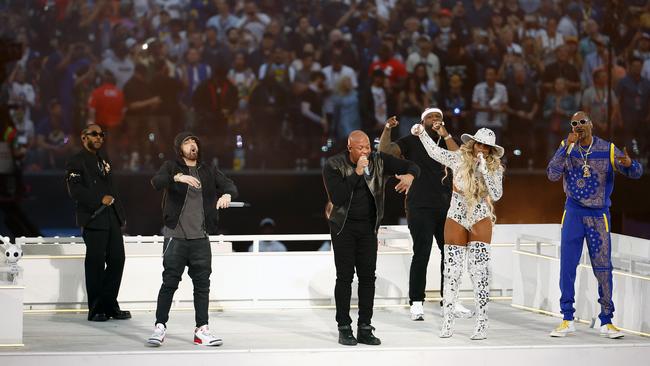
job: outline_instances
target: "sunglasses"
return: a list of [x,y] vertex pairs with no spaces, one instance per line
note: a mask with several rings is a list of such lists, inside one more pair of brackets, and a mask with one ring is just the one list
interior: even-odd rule
[[106,136],[107,135],[103,132],[92,131],[85,134],[85,135],[94,137],[98,137],[105,138]]
[[578,121],[572,120],[570,123],[572,127],[576,127],[579,125],[577,124],[584,125],[590,122],[588,121],[590,120],[582,119]]

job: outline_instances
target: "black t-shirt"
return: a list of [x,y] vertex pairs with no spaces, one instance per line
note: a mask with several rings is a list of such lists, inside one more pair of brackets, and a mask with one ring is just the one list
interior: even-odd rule
[[174,117],[180,113],[180,106],[178,102],[178,95],[183,91],[183,84],[178,80],[165,75],[166,76],[156,75],[151,82],[151,91],[161,98],[161,103],[157,109],[152,114]]
[[[376,208],[373,196],[369,189],[364,176],[357,176],[355,172],[353,177],[357,177],[357,181],[352,194],[352,198],[348,212],[347,220],[352,221],[368,221],[374,223],[376,220]],[[355,168],[357,164],[353,164],[347,156],[346,160],[348,164]]]
[[[396,141],[401,151],[404,158],[417,164],[421,171],[420,176],[414,180],[406,198],[406,203],[408,208],[442,208],[447,209],[450,205],[452,174],[451,169],[448,169],[449,173],[443,182],[442,179],[445,175],[445,167],[431,158],[426,151],[420,140],[416,136],[408,135]],[[446,143],[444,143],[444,139],[440,139],[439,146],[446,148]],[[435,142],[438,137],[434,137]]]
[[[124,86],[124,96],[127,107],[132,103],[146,100],[151,98],[154,96],[147,82],[136,77],[132,77]],[[142,108],[137,110],[127,109],[126,116],[140,116],[145,115],[151,113],[151,110],[148,108]]]

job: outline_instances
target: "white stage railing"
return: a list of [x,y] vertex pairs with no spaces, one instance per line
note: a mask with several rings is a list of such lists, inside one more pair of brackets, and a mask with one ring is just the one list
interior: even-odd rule
[[[530,235],[519,235],[513,253],[514,264],[512,305],[518,308],[542,312],[559,316],[560,311],[559,302],[561,293],[559,287],[560,263],[560,241],[558,237],[553,238]],[[613,285],[613,300],[616,308],[613,322],[626,330],[646,334],[650,333],[650,314],[647,310],[650,299],[650,241],[638,238],[617,234],[611,234],[612,241]],[[593,273],[587,248],[584,247],[578,268],[575,286],[575,318],[599,327],[598,315],[600,311],[598,300],[598,284]]]

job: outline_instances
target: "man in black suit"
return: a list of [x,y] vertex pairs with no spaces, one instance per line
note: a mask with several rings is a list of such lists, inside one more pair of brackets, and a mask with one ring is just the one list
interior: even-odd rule
[[93,124],[86,127],[81,134],[83,149],[71,158],[67,162],[65,178],[69,194],[75,202],[77,223],[82,228],[82,235],[86,246],[85,275],[89,311],[88,321],[105,321],[110,318],[119,319],[131,319],[130,312],[121,310],[117,301],[125,260],[125,254],[121,227],[125,221],[124,209],[113,185],[111,167],[106,158],[99,153],[106,136],[100,126]]

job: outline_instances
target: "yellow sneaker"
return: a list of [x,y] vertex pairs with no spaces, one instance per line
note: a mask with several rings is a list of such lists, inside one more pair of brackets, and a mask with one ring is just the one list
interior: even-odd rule
[[552,337],[565,337],[570,334],[574,334],[575,332],[575,328],[574,323],[573,321],[563,320],[561,324],[550,333],[551,338]]
[[616,339],[624,337],[624,333],[619,329],[615,326],[613,324],[609,323],[609,324],[602,325],[600,329],[600,335],[611,339]]

